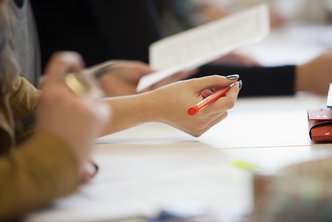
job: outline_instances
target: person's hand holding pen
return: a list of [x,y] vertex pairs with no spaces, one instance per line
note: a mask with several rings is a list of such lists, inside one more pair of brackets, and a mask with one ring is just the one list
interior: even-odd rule
[[[188,90],[181,90],[182,84],[186,84],[186,81],[174,85],[174,91],[178,94],[169,97],[173,98],[177,97],[178,103],[174,103],[173,105],[178,105],[178,108],[172,109],[167,109],[165,110],[171,113],[167,115],[175,117],[165,121],[177,128],[179,128],[195,136],[199,136],[205,132],[214,125],[227,117],[227,110],[231,109],[235,104],[239,90],[242,86],[242,82],[238,81],[239,77],[238,75],[231,75],[226,77],[220,76],[213,76],[195,79],[191,82],[188,82]],[[188,108],[189,108],[206,101],[210,101],[205,106],[200,109],[193,115],[188,115]],[[223,93],[219,95],[212,100],[209,100],[209,97],[213,97],[219,91],[223,91]],[[180,87],[177,91],[176,87]],[[183,103],[179,102],[183,99]],[[167,93],[162,93],[166,95],[167,97]]]
[[[201,78],[179,81],[154,90],[143,93],[125,97],[115,98],[108,98],[104,100],[112,106],[112,112],[114,116],[113,123],[108,126],[104,134],[115,132],[146,122],[162,122],[177,128],[194,136],[199,136],[205,132],[211,127],[223,119],[227,116],[227,110],[233,107],[237,98],[240,86],[238,82],[239,75],[234,75],[226,77],[215,75]],[[235,83],[226,94],[214,102],[210,104],[193,116],[187,115],[187,109],[193,105],[198,103],[206,98],[216,90],[226,87]]]
[[110,107],[102,103],[97,93],[93,93],[95,89],[93,87],[88,91],[81,95],[76,95],[66,83],[66,78],[70,75],[67,73],[80,72],[83,68],[83,64],[81,58],[78,54],[70,52],[56,53],[51,59],[46,69],[44,78],[41,85],[41,94],[39,103],[37,109],[37,128],[38,132],[43,132],[51,135],[63,141],[68,147],[72,153],[74,158],[76,158],[81,179],[85,177],[86,169],[86,164],[90,162],[90,152],[93,143],[96,138],[101,132],[110,116]]

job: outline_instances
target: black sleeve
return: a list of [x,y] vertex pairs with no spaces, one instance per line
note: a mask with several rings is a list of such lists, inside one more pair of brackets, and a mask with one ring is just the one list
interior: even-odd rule
[[261,67],[255,66],[251,67],[241,66],[230,66],[218,64],[208,64],[199,68],[198,72],[190,78],[195,78],[215,74],[219,74],[224,76],[232,74],[239,74],[241,79],[243,83],[243,86],[239,95],[240,96],[275,96],[290,95],[294,94],[295,76],[295,65],[290,65],[271,67]]

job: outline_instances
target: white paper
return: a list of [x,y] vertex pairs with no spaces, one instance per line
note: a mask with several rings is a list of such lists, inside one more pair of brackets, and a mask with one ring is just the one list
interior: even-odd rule
[[327,105],[326,106],[331,109],[332,107],[332,83],[330,83],[328,93],[327,101]]
[[269,22],[269,14],[267,5],[263,4],[218,20],[180,33],[163,39],[152,44],[149,50],[150,62],[150,66],[157,71],[149,75],[143,77],[139,82],[137,90],[140,91],[153,84],[178,71],[194,68],[209,62],[238,48],[247,44],[256,42],[261,40],[268,35],[270,29]]

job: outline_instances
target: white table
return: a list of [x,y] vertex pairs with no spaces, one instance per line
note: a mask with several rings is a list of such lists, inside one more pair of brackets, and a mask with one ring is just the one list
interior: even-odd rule
[[272,171],[297,161],[330,155],[332,144],[312,144],[308,135],[306,109],[324,106],[326,98],[308,94],[299,94],[294,97],[262,98],[239,99],[237,105],[229,114],[228,118],[207,132],[198,139],[165,125],[156,123],[145,124],[108,136],[99,139],[94,150],[94,157],[101,167],[100,173],[94,181],[88,185],[81,187],[78,192],[70,196],[59,200],[50,207],[31,215],[27,221],[106,221],[110,219],[141,215],[152,215],[161,207],[170,203],[178,202],[189,203],[199,203],[226,216],[231,216],[250,211],[252,204],[252,175],[244,170],[236,168],[231,165],[232,161],[239,160],[254,163],[261,169]]

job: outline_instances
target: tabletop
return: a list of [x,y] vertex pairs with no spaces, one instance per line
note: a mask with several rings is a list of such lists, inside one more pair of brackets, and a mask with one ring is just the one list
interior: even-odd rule
[[50,206],[29,216],[27,221],[97,221],[117,221],[121,218],[138,218],[155,214],[160,209],[171,204],[197,204],[218,212],[228,218],[248,212],[253,208],[253,200],[252,173],[233,166],[232,161],[245,161],[267,171],[275,171],[285,166],[304,160],[329,156],[332,150],[331,144],[313,144],[309,138],[306,112],[308,108],[325,106],[326,97],[309,94],[300,93],[295,96],[286,97],[248,98],[239,99],[235,108],[230,111],[228,118],[211,129],[200,137],[196,138],[163,124],[157,123],[148,123],[98,139],[94,148],[94,159],[100,166],[100,171],[97,177],[90,183],[81,187],[77,192],[70,196],[60,199]]

